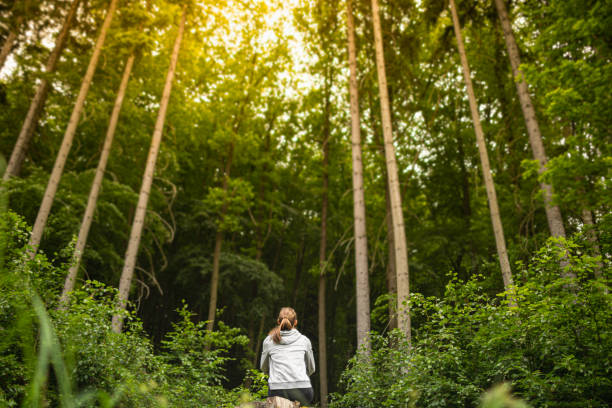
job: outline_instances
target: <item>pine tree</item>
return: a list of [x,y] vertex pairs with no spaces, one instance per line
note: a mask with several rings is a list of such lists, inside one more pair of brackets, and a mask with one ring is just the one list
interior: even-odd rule
[[[119,308],[126,309],[134,270],[146,214],[149,196],[154,175],[156,162],[162,139],[164,125],[180,49],[185,27],[188,6],[184,5],[178,29],[171,56],[154,131],[143,177],[136,212],[134,217],[119,286]],[[112,327],[115,332],[120,333],[123,325],[123,317],[118,314],[113,316]]]
[[[519,52],[509,19],[507,11],[503,0],[495,0],[495,4],[498,12],[514,78],[529,137],[530,144],[534,155],[534,159],[538,161],[540,175],[546,170],[547,159],[543,142],[535,110],[528,91],[528,87],[523,75],[520,70],[520,59]],[[553,203],[553,193],[552,186],[544,182],[540,182],[541,188],[544,192],[544,197],[545,209],[550,232],[553,237],[566,237],[561,211],[558,206]]]
[[378,0],[372,0],[372,9],[378,79],[385,153],[393,226],[396,272],[397,280],[398,326],[405,334],[409,342],[411,337],[411,326],[409,302],[410,297],[409,286],[409,274],[406,243],[406,239],[397,166],[393,141],[390,107],[385,68],[384,54]]
[[[462,37],[460,24],[455,1],[450,0],[450,4],[452,19],[457,41],[458,50],[460,57],[464,78],[466,85],[471,114],[475,131],[481,163],[483,178],[485,185],[489,206],[492,225],[505,289],[510,291],[513,285],[512,272],[510,266],[502,224],[499,209],[495,187],[491,173],[488,154],[483,130],[481,125],[477,102],[475,96],[468,62]],[[510,303],[514,305],[514,300],[510,299]]]
[[76,131],[83,108],[85,100],[91,84],[103,45],[117,5],[118,0],[111,0],[105,19],[100,32],[91,58],[85,75],[82,81],[81,87],[66,130],[46,189],[43,198],[32,232],[29,243],[31,249],[30,256],[34,257],[42,238],[42,234],[46,224],[64,168]]
[[87,204],[79,232],[75,248],[75,257],[72,265],[66,278],[60,301],[62,305],[66,304],[68,295],[73,289],[76,278],[94,214],[105,171],[117,124],[135,58],[134,52],[132,52],[126,62],[119,88],[117,94],[99,161],[89,195]]
[[370,304],[367,247],[366,221],[361,143],[359,104],[355,36],[355,30],[352,6],[352,0],[347,0],[347,9],[348,53],[350,73],[349,81],[350,99],[351,125],[352,171],[354,220],[355,256],[357,319],[357,343],[359,349],[364,345],[369,352],[369,343],[368,338],[370,330]]
[[[11,177],[18,176],[29,144],[46,100],[50,85],[47,77],[42,77],[31,102],[23,124],[19,134],[3,176],[3,181]],[[45,68],[45,73],[49,74],[55,71],[61,53],[64,47],[71,27],[79,5],[81,0],[73,0],[70,8],[64,20],[61,31],[58,35],[53,49],[48,58]]]

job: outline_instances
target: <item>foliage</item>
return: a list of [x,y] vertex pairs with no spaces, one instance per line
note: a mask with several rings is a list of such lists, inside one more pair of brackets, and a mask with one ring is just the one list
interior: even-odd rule
[[[212,333],[204,330],[205,322],[194,323],[186,305],[178,311],[181,318],[163,342],[161,352],[156,352],[143,330],[141,321],[132,313],[126,312],[126,330],[119,334],[112,331],[111,321],[112,315],[120,312],[117,308],[117,290],[95,281],[87,281],[85,285],[71,293],[69,303],[65,308],[51,309],[59,295],[59,287],[46,285],[53,281],[61,281],[66,269],[52,266],[41,251],[33,261],[26,261],[24,245],[20,249],[15,246],[27,233],[22,219],[9,211],[2,219],[11,227],[7,229],[9,249],[0,287],[0,324],[3,334],[0,351],[2,385],[0,389],[0,402],[12,407],[23,401],[36,405],[43,399],[68,407],[93,404],[95,400],[101,406],[116,406],[132,407],[147,406],[178,407],[201,406],[218,407],[233,404],[243,391],[239,389],[231,392],[221,386],[224,367],[232,358],[227,355],[238,346],[244,346],[249,340],[236,328],[231,328],[219,321],[219,330]],[[48,376],[52,367],[55,376]],[[46,306],[41,299],[48,299]]]
[[[11,210],[0,218],[0,266],[0,404],[18,405],[32,387],[44,314],[34,306],[35,293],[44,302],[50,325],[58,339],[77,404],[82,396],[101,405],[223,404],[239,395],[241,383],[251,384],[252,394],[265,395],[265,378],[244,372],[257,366],[257,352],[280,306],[293,305],[300,317],[300,327],[318,353],[316,299],[319,288],[322,138],[329,134],[326,316],[329,389],[333,391],[356,347],[353,218],[346,43],[346,1],[321,0],[222,0],[123,0],[118,3],[40,246],[44,253],[29,262],[23,251],[94,46],[109,0],[81,1],[55,73],[44,73],[44,66],[73,0],[0,0],[0,42],[21,26],[0,76],[0,156],[9,157],[41,77],[50,80],[49,94],[30,143],[20,176],[0,184],[0,212]],[[529,265],[515,278],[528,304],[510,315],[497,295],[503,287],[478,156],[447,0],[379,0],[387,75],[410,266],[410,285],[414,295],[414,363],[422,366],[422,376],[413,380],[379,351],[399,346],[394,338],[375,340],[376,348],[368,374],[348,388],[367,400],[390,385],[394,396],[386,403],[435,401],[454,395],[454,403],[475,404],[483,389],[504,380],[534,405],[547,404],[553,392],[566,399],[583,398],[590,382],[598,399],[600,371],[590,372],[590,331],[591,308],[570,302],[566,291],[550,289],[559,271],[554,259],[531,261],[549,238],[540,181],[552,184],[568,236],[578,237],[570,257],[578,271],[577,296],[586,306],[602,301],[600,292],[586,284],[582,272],[608,274],[612,248],[610,116],[612,112],[611,2],[607,0],[506,1],[549,161],[543,175],[534,163],[494,1],[456,0],[489,154],[511,264]],[[381,333],[391,331],[394,304],[386,184],[370,0],[354,0],[368,251],[372,328]],[[181,48],[133,281],[128,330],[118,337],[108,329],[117,287],[182,4],[188,4],[186,30]],[[69,310],[56,310],[57,295],[72,258],[72,242],[78,231],[127,56],[134,53],[135,60],[97,206]],[[209,300],[215,236],[220,230],[224,236],[220,265],[219,298],[220,319],[249,336],[249,345],[218,343],[200,328]],[[55,370],[50,370],[47,392],[51,404],[59,401]],[[396,389],[391,374],[379,375],[379,366],[406,380]],[[222,326],[222,341],[240,338]],[[551,271],[551,281],[537,275],[535,267]],[[535,285],[551,291],[539,301]],[[183,299],[194,314],[186,318]],[[573,336],[564,327],[580,327]],[[200,402],[196,389],[207,395]]]
[[[516,294],[517,308],[509,308],[502,295],[493,298],[485,293],[482,276],[476,276],[466,282],[455,278],[447,285],[444,299],[412,294],[412,310],[419,325],[411,346],[402,340],[402,334],[396,331],[386,337],[374,334],[372,338],[372,356],[369,360],[360,356],[353,358],[343,376],[345,394],[336,396],[335,407],[372,406],[401,407],[409,400],[423,407],[454,407],[477,406],[481,393],[500,382],[509,382],[517,394],[534,406],[577,407],[605,407],[611,396],[610,372],[612,349],[612,298],[606,289],[609,285],[610,271],[608,267],[605,279],[595,280],[593,274],[599,260],[584,253],[584,246],[571,241],[564,242],[570,253],[566,254],[552,239],[527,266],[521,266],[516,278]],[[561,278],[559,261],[565,256],[577,278]],[[393,398],[398,394],[404,397],[398,401]]]

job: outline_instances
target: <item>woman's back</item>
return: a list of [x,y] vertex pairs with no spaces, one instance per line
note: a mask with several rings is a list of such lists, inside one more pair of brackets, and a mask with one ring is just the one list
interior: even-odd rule
[[281,309],[277,320],[278,326],[273,329],[264,341],[260,366],[262,370],[269,375],[269,396],[279,396],[309,404],[313,397],[313,390],[309,377],[315,370],[314,357],[310,340],[296,329],[297,323],[297,315],[292,308],[285,307]]
[[309,376],[315,371],[315,366],[311,343],[308,338],[304,336],[296,329],[286,331],[281,331],[281,342],[278,344],[274,342],[272,336],[268,336],[264,341],[263,345],[262,362],[262,370],[269,373],[269,383],[271,389],[299,388],[306,388],[311,386]]

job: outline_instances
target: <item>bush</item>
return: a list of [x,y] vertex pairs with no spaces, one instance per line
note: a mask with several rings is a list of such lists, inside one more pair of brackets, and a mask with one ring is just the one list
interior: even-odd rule
[[[493,299],[485,293],[482,276],[476,276],[465,283],[455,278],[447,285],[444,299],[413,294],[411,300],[413,319],[421,324],[413,334],[412,349],[403,341],[401,333],[395,331],[387,338],[374,334],[372,342],[373,350],[371,359],[354,357],[343,375],[344,395],[334,395],[333,407],[407,407],[414,403],[420,407],[462,407],[477,406],[482,393],[496,384],[506,382],[511,384],[515,392],[534,406],[567,407],[605,407],[612,398],[611,362],[612,350],[612,301],[606,290],[610,271],[604,267],[604,279],[595,280],[593,276],[599,260],[583,253],[580,246],[569,241],[559,244],[552,241],[536,255],[528,268],[520,265],[515,275],[517,308],[509,308],[503,295]],[[561,278],[560,259],[568,260],[570,270],[576,277]]]
[[[241,389],[227,391],[222,386],[224,365],[231,359],[226,355],[232,347],[247,345],[248,339],[238,330],[219,322],[217,331],[211,333],[205,330],[205,322],[193,323],[186,305],[178,311],[181,319],[162,342],[162,350],[156,353],[134,314],[117,309],[117,290],[95,281],[87,281],[83,287],[72,292],[66,309],[57,309],[57,300],[69,265],[56,266],[41,252],[31,261],[26,254],[26,244],[29,232],[23,220],[14,213],[6,213],[1,217],[0,290],[0,406],[17,406],[23,403],[34,405],[47,404],[51,406],[192,407],[234,407],[245,391]],[[113,315],[120,312],[125,313],[125,330],[119,334],[112,332],[111,320]],[[65,254],[59,254],[62,259],[71,259]]]

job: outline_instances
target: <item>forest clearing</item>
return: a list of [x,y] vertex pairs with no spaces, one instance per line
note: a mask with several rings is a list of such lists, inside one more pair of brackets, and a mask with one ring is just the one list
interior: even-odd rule
[[[320,408],[462,408],[609,407],[612,402],[612,99],[612,1],[603,0],[0,0],[0,399],[0,407],[226,407],[293,406],[284,397]],[[295,353],[305,353],[294,368]]]

